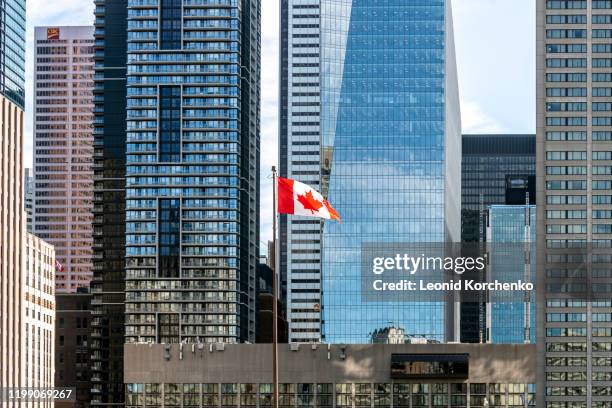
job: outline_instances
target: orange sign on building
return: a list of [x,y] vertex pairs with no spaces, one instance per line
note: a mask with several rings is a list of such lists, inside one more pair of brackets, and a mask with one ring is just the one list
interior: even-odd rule
[[49,27],[51,28],[47,28],[47,39],[50,40],[59,40],[60,38],[60,29],[57,27]]

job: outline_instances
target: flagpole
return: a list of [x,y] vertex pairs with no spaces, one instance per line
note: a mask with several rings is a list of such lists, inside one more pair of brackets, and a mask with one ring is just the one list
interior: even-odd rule
[[277,176],[276,167],[272,165],[273,191],[273,258],[271,261],[271,265],[273,265],[273,275],[272,284],[273,304],[272,341],[273,346],[272,355],[273,386],[272,405],[273,408],[279,408],[279,395],[278,372],[278,309],[278,301],[277,288],[278,284],[277,277]]

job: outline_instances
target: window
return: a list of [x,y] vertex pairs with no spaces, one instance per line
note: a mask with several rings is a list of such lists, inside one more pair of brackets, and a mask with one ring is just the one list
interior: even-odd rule
[[158,272],[160,277],[179,277],[180,261],[180,199],[159,199],[159,210],[158,235],[159,239]]
[[162,162],[181,162],[181,88],[177,86],[160,86],[160,93],[159,142],[159,160]]
[[585,15],[547,15],[546,20],[547,24],[586,24],[587,20]]
[[546,4],[548,9],[586,9],[586,0],[548,0]]
[[181,49],[181,32],[182,10],[182,0],[161,0],[160,33],[160,46],[162,50],[172,50]]

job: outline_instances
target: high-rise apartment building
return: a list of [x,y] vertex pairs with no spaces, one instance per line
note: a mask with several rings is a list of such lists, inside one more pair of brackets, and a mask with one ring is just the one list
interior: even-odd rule
[[281,279],[286,282],[288,316],[290,321],[290,340],[296,342],[327,342],[362,343],[371,341],[371,333],[392,325],[411,335],[422,335],[431,340],[450,339],[456,334],[449,307],[442,303],[362,303],[360,297],[360,276],[361,244],[367,242],[439,242],[460,240],[461,146],[459,104],[450,0],[435,0],[427,2],[380,2],[324,0],[290,0],[281,2],[281,77],[280,174],[300,181],[319,189],[342,215],[342,224],[297,217],[282,217],[280,228]]
[[[516,134],[473,134],[462,136],[462,155],[461,184],[462,194],[461,217],[461,241],[467,243],[486,242],[488,209],[490,205],[525,205],[528,192],[530,203],[535,204],[535,167],[536,135]],[[485,304],[476,302],[462,302],[460,308],[460,342],[488,342],[486,332],[486,317]]]
[[34,199],[33,230],[36,235],[55,246],[57,260],[63,265],[63,270],[58,270],[56,278],[57,293],[75,292],[78,287],[88,287],[92,274],[92,220],[93,180],[92,166],[93,146],[92,126],[93,118],[93,27],[35,27],[34,69]]
[[259,186],[260,0],[128,0],[128,31],[126,211],[126,343],[228,342],[255,342],[256,294],[256,270],[259,253]]
[[[10,24],[2,24],[0,31],[0,225],[0,322],[0,388],[22,386],[24,378],[24,342],[23,335],[24,321],[23,314],[25,274],[24,269],[25,236],[24,195],[23,146],[24,128],[23,115],[25,40],[25,0],[3,0],[0,4],[0,21],[10,21]],[[13,406],[7,402],[3,406]]]
[[612,271],[610,267],[612,234],[612,66],[612,0],[542,0],[537,2],[537,192],[538,298],[543,300],[538,303],[538,407],[555,408],[603,408],[612,406],[610,347],[612,340]]
[[[54,280],[55,276],[55,258],[53,246],[33,235],[28,233],[25,242],[25,284],[24,289],[25,295],[23,304],[24,332],[23,345],[25,349],[24,357],[25,361],[24,368],[25,381],[22,387],[39,388],[54,388],[55,355],[54,342],[56,309]],[[29,407],[51,408],[55,405],[52,400],[28,401],[22,406]]]
[[123,406],[124,400],[123,366],[125,287],[125,172],[126,138],[127,0],[95,0],[94,71],[94,163],[93,275],[91,282],[91,308],[92,314],[90,343],[91,351],[91,404],[96,407]]
[[30,168],[25,168],[24,185],[24,191],[25,195],[24,200],[24,206],[26,214],[26,220],[27,232],[32,232],[32,226],[33,204],[33,176]]

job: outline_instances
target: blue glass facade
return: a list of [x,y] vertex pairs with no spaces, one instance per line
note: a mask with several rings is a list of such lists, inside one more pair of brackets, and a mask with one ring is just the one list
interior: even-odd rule
[[0,65],[0,93],[15,103],[23,109],[25,102],[25,36],[26,32],[25,25],[25,0],[0,0]]
[[[515,281],[523,278],[526,270],[532,275],[531,282],[535,282],[536,264],[535,252],[536,248],[536,213],[535,206],[505,205],[494,205],[489,208],[489,224],[487,232],[487,238],[493,249],[491,260],[491,279],[499,278],[504,281]],[[536,341],[536,307],[535,292],[531,294],[530,311],[527,316],[524,302],[512,301],[497,301],[493,294],[489,312],[488,325],[490,341],[494,343],[515,344],[526,343],[526,336],[532,344]],[[532,255],[526,258],[531,262],[525,265],[525,248],[529,248]],[[505,247],[497,244],[513,244]],[[530,324],[525,324],[528,317]],[[525,328],[529,328],[527,335]]]
[[375,331],[391,326],[402,328],[408,336],[416,335],[439,341],[452,339],[454,332],[451,307],[441,303],[362,303],[361,298],[361,244],[368,242],[427,242],[460,241],[460,169],[461,151],[459,110],[450,1],[438,0],[388,0],[384,1],[348,0],[322,0],[321,5],[321,172],[323,193],[342,215],[342,224],[326,222],[322,236],[322,266],[323,340],[332,343],[368,343]]
[[259,99],[260,1],[244,0],[128,0],[127,147],[126,258],[126,341],[174,343],[183,341],[226,342],[255,341],[255,282],[258,248]]

